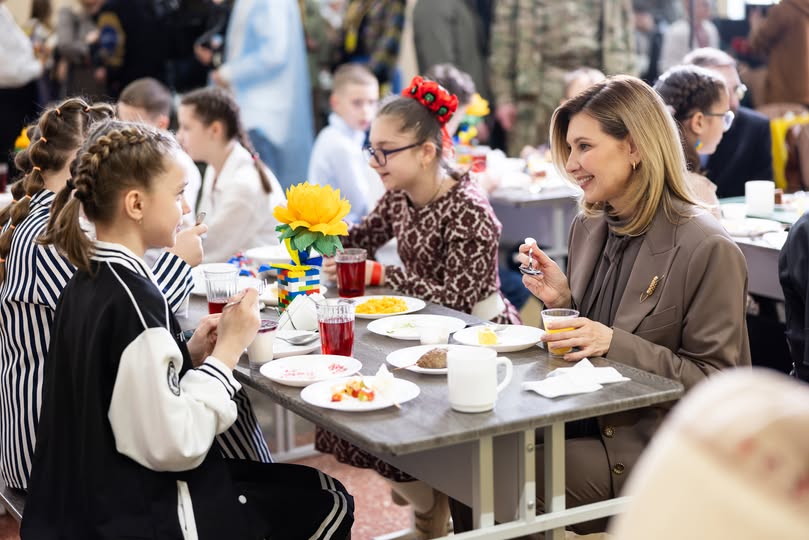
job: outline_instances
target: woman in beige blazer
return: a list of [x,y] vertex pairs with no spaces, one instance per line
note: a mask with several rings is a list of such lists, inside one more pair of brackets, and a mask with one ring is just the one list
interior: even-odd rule
[[[744,257],[717,220],[704,209],[695,205],[685,180],[686,166],[676,126],[660,97],[640,79],[620,75],[595,85],[557,109],[551,123],[551,150],[555,166],[582,189],[581,213],[572,224],[567,275],[535,245],[521,245],[523,263],[531,246],[535,264],[545,275],[524,278],[525,285],[548,307],[577,307],[582,316],[561,326],[574,329],[545,337],[559,347],[576,347],[564,359],[571,362],[586,357],[604,357],[682,382],[686,390],[723,368],[751,365],[745,314],[747,272]],[[605,416],[569,426],[566,447],[567,504],[572,507],[617,496],[635,463],[670,407],[663,405]],[[606,527],[603,519],[577,528],[577,532],[595,532]],[[538,484],[542,482],[543,452],[538,444],[537,461]]]

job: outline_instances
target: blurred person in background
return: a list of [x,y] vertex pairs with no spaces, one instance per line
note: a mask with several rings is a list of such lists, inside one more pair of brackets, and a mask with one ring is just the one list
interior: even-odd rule
[[105,95],[105,85],[102,77],[103,73],[93,59],[98,52],[98,42],[100,34],[93,19],[102,6],[105,0],[80,0],[77,5],[67,5],[60,8],[57,15],[56,42],[56,51],[58,58],[55,68],[55,77],[61,87],[60,96],[72,96],[81,95],[95,101]]
[[253,146],[262,160],[274,173],[283,188],[305,181],[313,140],[312,102],[304,36],[299,7],[295,0],[236,0],[232,10],[225,39],[227,44],[223,64],[210,75],[215,85],[232,90],[241,111],[241,120]]
[[[683,0],[685,17],[672,23],[663,34],[663,38],[661,54],[659,61],[659,69],[664,71],[675,65],[680,64],[684,56],[690,51],[697,48],[710,47],[719,48],[719,31],[710,19],[711,13],[711,0]],[[693,3],[693,15],[689,22],[690,3]]]

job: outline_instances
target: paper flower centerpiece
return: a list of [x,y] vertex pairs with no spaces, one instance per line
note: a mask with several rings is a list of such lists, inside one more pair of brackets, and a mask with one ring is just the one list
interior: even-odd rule
[[301,183],[291,187],[286,191],[287,201],[286,206],[280,205],[274,208],[273,215],[281,224],[277,226],[276,230],[290,255],[292,264],[274,265],[279,271],[279,307],[284,310],[296,296],[312,294],[320,291],[318,269],[307,264],[312,247],[322,255],[332,257],[338,249],[343,249],[339,236],[348,235],[348,226],[344,219],[350,211],[350,203],[341,197],[340,192],[327,185],[323,186]]

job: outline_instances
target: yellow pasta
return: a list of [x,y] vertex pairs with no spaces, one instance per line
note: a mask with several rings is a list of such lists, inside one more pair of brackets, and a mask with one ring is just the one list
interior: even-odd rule
[[402,298],[384,296],[380,298],[372,298],[356,306],[356,313],[363,314],[387,314],[405,312],[408,308],[406,303]]

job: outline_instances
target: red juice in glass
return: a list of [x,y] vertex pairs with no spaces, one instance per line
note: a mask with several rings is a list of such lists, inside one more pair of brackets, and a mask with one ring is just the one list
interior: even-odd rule
[[228,300],[226,299],[216,299],[208,301],[208,308],[209,314],[217,314],[222,313],[225,306]]
[[322,354],[348,356],[352,356],[354,335],[354,320],[336,320],[320,321],[319,325],[321,337],[321,342]]
[[363,296],[365,293],[365,276],[366,264],[364,260],[359,262],[336,262],[337,270],[338,292],[338,296],[349,298]]

